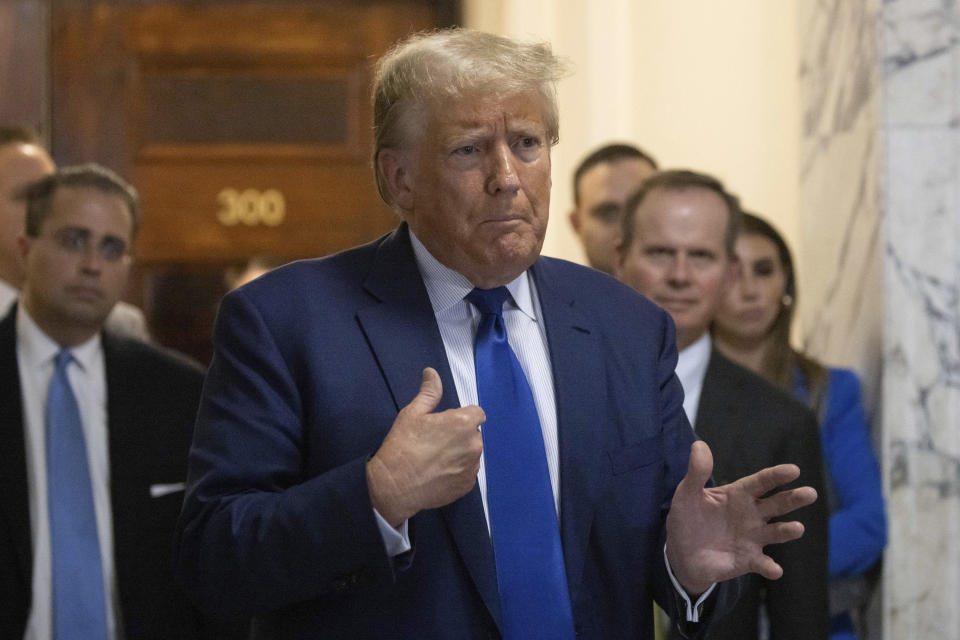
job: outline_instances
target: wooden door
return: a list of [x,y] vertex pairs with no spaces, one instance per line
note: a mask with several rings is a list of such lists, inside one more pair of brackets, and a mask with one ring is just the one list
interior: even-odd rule
[[414,1],[297,2],[261,1],[80,2],[54,2],[52,13],[52,152],[60,165],[94,160],[117,170],[140,190],[145,216],[137,246],[137,267],[128,298],[144,307],[157,341],[184,350],[204,361],[209,357],[209,332],[217,303],[224,290],[223,269],[256,254],[268,254],[283,261],[326,254],[373,239],[396,225],[396,218],[378,198],[369,164],[372,123],[369,90],[372,62],[395,41],[416,30],[450,24],[458,18],[457,3]]

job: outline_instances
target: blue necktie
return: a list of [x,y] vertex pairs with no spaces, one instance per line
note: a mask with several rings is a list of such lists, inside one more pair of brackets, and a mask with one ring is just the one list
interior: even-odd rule
[[482,428],[487,490],[487,499],[501,605],[505,640],[560,640],[575,637],[557,516],[538,416],[531,391],[521,366],[508,342],[501,306],[509,293],[504,286],[491,290],[475,289],[465,297],[482,313],[475,344],[475,363],[479,404],[487,416]]
[[51,540],[53,637],[57,640],[106,639],[108,634],[101,555],[86,446],[79,409],[67,376],[67,367],[74,357],[67,349],[57,353],[47,401],[47,457],[48,503]]

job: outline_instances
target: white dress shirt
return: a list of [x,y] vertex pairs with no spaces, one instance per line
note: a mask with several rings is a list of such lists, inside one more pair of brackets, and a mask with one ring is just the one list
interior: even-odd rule
[[[49,386],[54,370],[54,358],[62,348],[40,329],[22,305],[18,307],[16,319],[18,365],[23,409],[27,478],[31,524],[33,557],[32,605],[24,636],[24,640],[47,640],[52,637],[51,572],[51,548],[47,494],[46,437],[46,404]],[[87,449],[103,569],[109,638],[116,638],[116,617],[113,612],[117,611],[113,550],[112,517],[109,487],[109,456],[107,432],[107,400],[104,357],[99,333],[86,342],[70,349],[75,359],[67,368],[67,375],[79,407]]]
[[[541,311],[532,278],[526,271],[506,286],[510,294],[502,309],[509,343],[520,363],[531,389],[540,422],[555,505],[559,516],[559,458],[556,405],[546,334],[540,321]],[[474,357],[474,341],[481,315],[475,307],[464,299],[474,288],[467,278],[437,261],[411,231],[410,236],[417,262],[435,314],[461,406],[478,405],[478,398]],[[489,529],[489,516],[487,503],[485,469],[482,454],[478,482]]]
[[712,344],[709,332],[705,334],[678,354],[678,362],[675,372],[679,379],[684,392],[683,408],[691,425],[695,428],[699,402],[705,376],[708,366],[712,349]]

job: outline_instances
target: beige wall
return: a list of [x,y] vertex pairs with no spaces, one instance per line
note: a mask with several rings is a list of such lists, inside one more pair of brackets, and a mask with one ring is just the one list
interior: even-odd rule
[[655,156],[664,167],[685,167],[713,173],[740,195],[746,207],[770,217],[796,245],[800,112],[797,40],[797,0],[552,0],[465,0],[465,21],[467,26],[523,38],[551,41],[555,51],[573,61],[574,74],[560,84],[561,141],[554,151],[552,220],[543,253],[580,261],[584,258],[565,217],[571,205],[570,177],[577,162],[594,147],[614,139],[635,142]]

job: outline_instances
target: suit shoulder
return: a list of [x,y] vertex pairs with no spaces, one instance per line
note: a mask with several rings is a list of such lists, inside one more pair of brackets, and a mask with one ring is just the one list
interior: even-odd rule
[[340,281],[346,276],[355,279],[366,272],[375,258],[379,248],[387,239],[394,236],[396,232],[382,237],[372,242],[320,257],[308,258],[293,261],[271,270],[258,278],[242,286],[241,289],[254,291],[275,288],[279,285],[288,285],[292,282],[313,281],[319,278],[325,280]]
[[187,380],[203,378],[205,370],[198,362],[186,355],[177,351],[107,330],[104,334],[104,347],[111,358],[128,366],[135,366],[139,371],[148,373],[152,376],[163,377],[181,377]]
[[760,409],[786,416],[793,416],[816,423],[815,416],[807,406],[784,390],[777,387],[758,374],[734,362],[715,349],[711,355],[710,368],[714,369],[715,376],[719,380],[725,380],[730,384],[740,389],[751,397],[749,402]]
[[[656,314],[665,313],[653,303],[630,287],[610,275],[592,268],[558,258],[540,257],[533,267],[537,277],[538,286],[545,282],[554,287],[563,295],[584,300],[598,311],[605,310],[622,314],[632,307],[632,311]],[[628,309],[624,309],[622,305],[628,305]]]
[[377,241],[326,256],[297,260],[276,268],[235,290],[227,293],[225,299],[240,295],[247,296],[263,309],[275,309],[288,308],[298,302],[291,296],[311,294],[331,298],[345,293],[357,291],[374,264],[379,246],[390,236],[385,236]]

